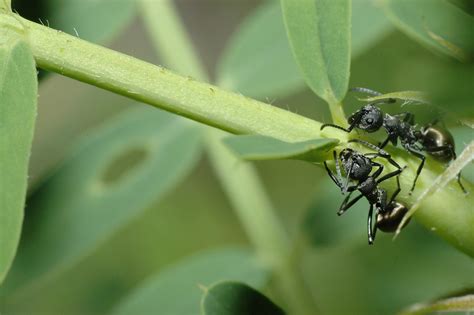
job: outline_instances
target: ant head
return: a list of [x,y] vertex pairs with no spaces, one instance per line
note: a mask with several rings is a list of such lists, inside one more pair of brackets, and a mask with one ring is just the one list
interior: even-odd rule
[[340,153],[340,157],[344,169],[351,179],[358,180],[362,180],[366,179],[369,175],[372,169],[371,161],[363,155],[349,148],[344,148]]
[[354,150],[353,150],[349,148],[344,148],[340,153],[340,159],[344,162],[349,160],[354,154]]
[[369,132],[374,132],[381,128],[383,124],[383,112],[377,107],[371,104],[368,104],[361,109],[350,116],[348,120],[349,124],[355,124],[357,128]]

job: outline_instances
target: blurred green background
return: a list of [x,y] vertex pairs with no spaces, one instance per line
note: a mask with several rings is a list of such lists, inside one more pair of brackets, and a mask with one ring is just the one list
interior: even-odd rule
[[[197,149],[185,152],[189,161],[183,158],[181,174],[173,185],[154,196],[152,191],[123,216],[117,224],[113,208],[101,216],[92,215],[74,220],[85,235],[110,227],[110,233],[103,236],[92,249],[68,265],[44,276],[48,263],[63,254],[54,250],[55,243],[68,247],[68,240],[60,240],[69,226],[54,218],[48,218],[47,208],[52,205],[66,211],[70,200],[57,200],[60,193],[66,199],[69,184],[71,191],[86,171],[64,172],[68,167],[73,168],[98,152],[115,149],[113,145],[95,137],[111,126],[109,120],[121,121],[129,108],[138,108],[149,116],[157,110],[56,74],[41,72],[38,119],[30,165],[30,190],[19,256],[0,294],[2,314],[108,314],[147,280],[170,268],[190,255],[213,249],[232,247],[251,248],[243,229],[215,175],[204,151]],[[378,234],[375,246],[367,246],[365,223],[368,205],[365,200],[341,218],[334,213],[342,199],[338,190],[328,179],[322,168],[298,161],[272,161],[255,163],[270,198],[292,241],[298,245],[297,259],[321,314],[392,314],[416,302],[427,300],[458,290],[474,287],[474,264],[472,259],[456,250],[413,221],[394,242],[389,235]],[[439,109],[420,105],[406,105],[404,109],[415,113],[420,124],[440,116],[455,133],[458,153],[473,137],[473,131],[460,123],[460,118],[473,120],[474,80],[474,64],[457,61],[428,49],[411,39],[391,25],[379,10],[377,26],[383,28],[377,37],[360,49],[352,61],[350,86],[362,86],[385,92],[405,90],[441,91],[439,99],[456,102],[455,111],[442,104]],[[123,5],[124,1],[86,1],[25,0],[12,2],[20,14],[34,21],[38,21],[102,44],[119,51],[156,64],[163,63],[154,50],[139,11]],[[242,24],[257,10],[261,10],[262,1],[252,0],[182,0],[175,3],[210,76],[215,79],[220,59]],[[331,118],[324,102],[307,89],[295,83],[287,94],[250,95],[297,113],[325,122]],[[133,163],[143,163],[142,158],[133,155],[116,163],[113,173],[127,172]],[[285,300],[269,281],[260,288],[285,308]],[[122,130],[117,146],[135,141],[132,121],[129,130]],[[40,240],[34,235],[41,235],[42,221],[57,227],[54,233]],[[345,102],[346,114],[353,111],[361,104],[349,95]],[[183,290],[170,299],[185,300],[187,291]],[[158,140],[168,137],[166,130],[155,135]],[[82,200],[79,193],[72,202],[77,208]],[[473,171],[471,167],[463,173],[473,181]],[[286,74],[277,68],[267,76]],[[166,155],[172,146],[163,151],[158,147],[157,155]],[[143,133],[153,133],[153,127],[143,127]],[[154,177],[149,177],[146,186],[153,185]],[[49,256],[39,263],[35,257]],[[370,22],[362,32],[370,32]],[[191,289],[200,294],[197,284]],[[91,141],[96,141],[95,146],[87,147]],[[157,311],[153,314],[175,314]],[[57,185],[58,176],[64,177]],[[160,309],[159,298],[155,309]],[[167,115],[163,120],[175,118]]]

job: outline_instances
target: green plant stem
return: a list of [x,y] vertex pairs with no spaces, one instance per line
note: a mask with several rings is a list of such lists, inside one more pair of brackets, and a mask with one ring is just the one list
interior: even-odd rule
[[209,78],[203,65],[200,61],[185,28],[172,4],[167,0],[156,1],[154,0],[140,0],[139,3],[147,31],[149,32],[155,49],[166,63],[167,67],[185,75],[188,75],[201,81],[209,82]]
[[342,106],[342,102],[334,101],[329,103],[329,107],[332,119],[335,124],[342,126],[346,126],[347,122],[345,114]]
[[316,305],[302,277],[301,271],[291,259],[291,251],[288,240],[281,224],[275,215],[273,207],[264,190],[260,180],[251,164],[238,160],[221,142],[222,135],[218,133],[208,133],[208,137],[212,140],[207,142],[208,152],[214,168],[233,206],[249,237],[259,254],[272,269],[275,275],[277,288],[284,299],[291,314],[309,315],[317,314]]
[[[319,137],[321,124],[315,121],[240,95],[222,90],[212,85],[196,81],[192,78],[178,75],[166,69],[82,40],[78,38],[32,22],[17,16],[26,29],[28,39],[39,67],[76,79],[154,106],[236,134],[262,134],[290,141],[303,140]],[[12,17],[3,15],[0,20]]]
[[[197,82],[190,78],[177,75],[163,68],[155,66],[126,55],[87,42],[77,38],[24,19],[16,15],[0,13],[0,36],[6,29],[15,30],[29,42],[38,66],[131,98],[236,134],[260,134],[288,141],[300,141],[320,137],[337,138],[345,143],[349,136],[343,132],[328,128],[321,132],[320,123],[301,116],[237,94],[225,91],[208,84]],[[424,201],[415,216],[421,223],[469,255],[474,257],[474,212],[471,207],[474,202],[474,186],[464,180],[466,188],[471,193],[465,197],[454,183],[450,183],[446,188]],[[413,196],[408,196],[404,190],[399,198],[409,206],[414,202],[421,191],[430,185],[445,167],[429,159],[419,179]],[[389,152],[402,165],[408,165],[401,177],[403,187],[410,187],[419,160],[398,149],[393,149]]]
[[[275,210],[253,165],[240,161],[223,145],[222,139],[227,133],[214,129],[207,129],[205,141],[207,152],[214,170],[220,181],[222,186],[247,234],[258,254],[274,271],[278,280],[279,287],[293,314],[315,314],[315,306],[311,295],[307,292],[299,270],[290,264],[290,249],[287,234],[275,213]],[[147,29],[149,31],[155,47],[167,65],[178,72],[191,75],[199,80],[208,81],[209,79],[173,4],[169,1],[163,0],[159,2],[146,0],[142,0],[140,4]]]

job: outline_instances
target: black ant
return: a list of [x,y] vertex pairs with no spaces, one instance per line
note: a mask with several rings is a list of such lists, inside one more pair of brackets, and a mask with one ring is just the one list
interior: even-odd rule
[[[324,164],[328,174],[333,181],[341,190],[344,195],[348,191],[349,193],[342,203],[337,214],[341,215],[345,212],[364,196],[370,204],[367,223],[368,239],[369,244],[373,244],[376,235],[377,225],[372,223],[373,211],[375,205],[375,216],[381,223],[383,227],[391,225],[387,222],[394,221],[394,216],[390,217],[390,213],[396,208],[394,200],[401,190],[399,180],[399,175],[403,169],[392,159],[388,153],[377,147],[364,141],[357,139],[353,139],[348,142],[357,142],[363,144],[376,150],[378,152],[363,154],[349,148],[343,149],[337,158],[336,151],[332,151],[335,163],[337,176],[331,171],[325,160]],[[379,183],[396,176],[397,188],[393,194],[389,202],[387,202],[387,193],[385,189],[377,187]],[[376,157],[381,157],[386,159],[398,169],[379,178],[384,168],[382,164],[373,161]],[[351,194],[356,190],[360,191],[360,195],[350,200]],[[339,162],[341,162],[346,178],[345,183],[342,175]],[[349,185],[349,180],[355,180],[359,182],[355,185]],[[375,166],[377,169],[371,176],[370,174]],[[398,215],[395,215],[395,219],[398,219]]]
[[[329,126],[345,131],[349,133],[355,128],[371,133],[376,131],[383,127],[389,136],[378,146],[382,149],[390,142],[396,147],[399,138],[402,146],[407,151],[421,160],[421,162],[417,169],[416,174],[410,193],[414,190],[417,180],[424,166],[426,158],[422,152],[425,151],[436,159],[443,162],[447,162],[456,158],[454,147],[454,140],[451,134],[445,129],[435,126],[436,122],[430,124],[418,130],[414,123],[414,114],[407,112],[394,115],[385,114],[375,105],[397,102],[392,98],[386,98],[366,105],[351,115],[348,119],[349,126],[347,129],[337,125],[331,124],[322,124],[321,130]],[[383,95],[381,93],[365,88],[352,88],[351,91],[361,92],[377,96]],[[460,173],[457,176],[457,180],[464,193],[467,193],[461,182]]]

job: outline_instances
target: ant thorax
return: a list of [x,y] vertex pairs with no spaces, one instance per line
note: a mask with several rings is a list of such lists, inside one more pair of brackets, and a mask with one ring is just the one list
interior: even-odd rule
[[384,126],[393,144],[396,145],[396,139],[399,138],[402,145],[412,145],[420,140],[420,134],[416,127],[410,123],[402,120],[398,117],[387,114],[385,114],[384,121]]
[[345,173],[350,178],[354,180],[362,180],[368,177],[372,169],[372,165],[370,159],[361,154],[358,153],[350,149],[343,149],[340,154],[340,158]]
[[376,180],[374,177],[368,176],[364,181],[359,184],[358,188],[361,193],[368,199],[370,203],[376,203],[378,199],[378,192]]
[[402,122],[398,117],[392,116],[388,114],[385,114],[384,121],[384,127],[389,135],[392,134],[400,134],[400,126]]

